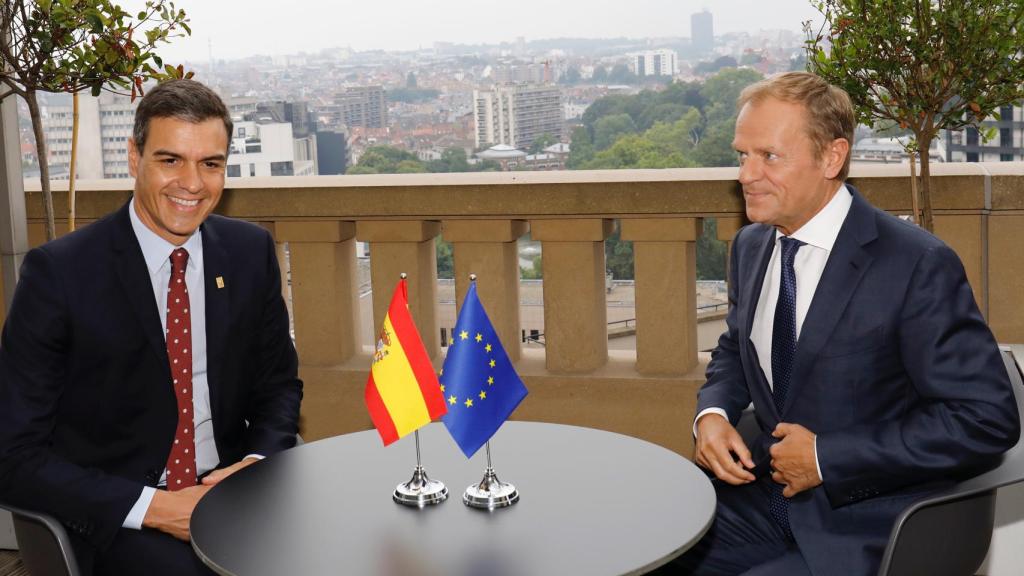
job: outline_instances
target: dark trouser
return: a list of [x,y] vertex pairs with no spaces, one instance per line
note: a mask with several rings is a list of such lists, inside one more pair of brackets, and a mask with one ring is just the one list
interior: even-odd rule
[[786,536],[772,518],[769,511],[771,480],[766,477],[749,485],[733,486],[717,480],[713,480],[717,498],[717,507],[714,522],[703,538],[692,548],[672,563],[659,570],[656,574],[691,574],[705,576],[743,575],[748,576],[810,576],[810,572],[794,541]]
[[[102,553],[97,553],[92,572],[93,576],[131,576],[135,575],[156,576],[207,576],[214,573],[204,565],[194,553],[189,543],[180,541],[167,534],[150,529],[137,530],[121,528],[118,533],[111,547]],[[88,574],[88,568],[82,567]]]

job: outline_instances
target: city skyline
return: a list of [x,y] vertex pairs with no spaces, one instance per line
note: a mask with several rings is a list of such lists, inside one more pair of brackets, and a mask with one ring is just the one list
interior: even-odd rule
[[[386,3],[305,1],[283,11],[280,3],[263,0],[221,0],[217,2],[195,3],[186,0],[175,3],[189,15],[192,36],[174,39],[158,50],[167,61],[199,62],[213,59],[237,59],[255,55],[275,55],[305,52],[313,53],[332,48],[350,48],[356,51],[381,50],[403,51],[430,48],[437,42],[461,44],[493,44],[516,41],[520,37],[527,41],[557,38],[637,38],[690,37],[690,14],[707,9],[714,15],[714,34],[771,29],[798,30],[804,20],[822,20],[808,0],[780,0],[771,4],[745,0],[720,0],[714,3],[672,0],[639,0],[596,7],[594,1],[566,0],[555,4],[538,0],[519,0],[515,10],[502,13],[499,18],[480,19],[480,3],[469,0],[446,0],[440,3],[427,3],[414,0],[394,0]],[[121,5],[131,13],[141,9],[145,0],[125,0]]]

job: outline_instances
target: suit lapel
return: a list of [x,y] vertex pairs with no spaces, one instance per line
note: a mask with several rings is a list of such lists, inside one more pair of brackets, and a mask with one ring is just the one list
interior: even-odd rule
[[[763,284],[775,245],[775,229],[766,225],[751,244],[751,254],[757,264],[753,278],[742,286],[741,302],[745,305],[742,317],[743,329],[740,335],[740,344],[747,352],[752,361],[748,363],[748,381],[757,382],[756,386],[749,391],[753,394],[765,393],[769,399],[771,392],[766,377],[761,369],[756,348],[750,338],[752,332],[754,320]],[[769,401],[767,404],[774,407],[773,403]]]
[[132,229],[130,217],[128,212],[130,204],[126,204],[114,215],[112,242],[118,277],[136,317],[139,321],[146,338],[154,352],[161,360],[160,365],[166,370],[167,382],[170,382],[169,364],[164,336],[161,332],[162,326],[155,300],[149,272],[141,249]]
[[207,367],[208,382],[212,408],[216,415],[220,391],[222,358],[225,346],[230,313],[230,287],[226,284],[232,280],[229,270],[229,260],[215,228],[208,220],[202,227],[204,270],[206,332]]
[[790,386],[782,413],[786,414],[796,398],[822,348],[831,336],[857,288],[860,281],[874,259],[863,247],[877,237],[877,230],[871,207],[862,199],[857,191],[850,186],[853,197],[851,207],[838,235],[802,326],[797,346]]

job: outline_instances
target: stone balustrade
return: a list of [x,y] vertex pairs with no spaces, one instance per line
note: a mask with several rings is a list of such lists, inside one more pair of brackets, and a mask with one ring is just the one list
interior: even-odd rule
[[[742,223],[743,204],[734,168],[654,170],[531,172],[230,179],[217,212],[263,224],[281,245],[287,242],[295,335],[306,392],[302,414],[302,434],[310,440],[370,427],[362,396],[372,351],[359,340],[360,315],[356,241],[369,242],[374,326],[380,326],[400,271],[409,275],[409,307],[436,367],[444,361],[438,321],[435,240],[438,235],[453,243],[457,301],[461,305],[470,272],[477,273],[479,295],[531,393],[513,417],[591,426],[642,437],[688,456],[692,453],[691,423],[707,357],[696,349],[696,244],[704,219],[717,218],[719,238],[728,241]],[[937,233],[960,254],[981,307],[1000,341],[1024,343],[1024,163],[938,165],[932,168]],[[622,239],[634,242],[637,351],[608,350],[603,243],[619,219]],[[543,245],[545,348],[520,346],[518,238],[528,232]],[[872,203],[897,214],[911,209],[907,166],[858,166],[851,180]],[[79,181],[77,214],[86,223],[116,209],[130,198],[130,181]],[[30,245],[43,242],[43,214],[37,183],[27,182]],[[65,183],[55,183],[58,215],[66,213]]]

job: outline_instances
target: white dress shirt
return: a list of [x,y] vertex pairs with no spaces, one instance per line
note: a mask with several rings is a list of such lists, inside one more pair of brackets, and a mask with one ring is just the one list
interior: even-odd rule
[[[214,438],[207,374],[207,360],[204,273],[201,231],[197,230],[182,246],[189,254],[185,277],[191,311],[192,343],[192,361],[193,421],[197,472],[201,475],[215,468],[220,462]],[[149,274],[164,335],[166,331],[167,288],[171,277],[170,254],[178,247],[161,238],[144,224],[137,215],[134,198],[128,206],[132,228],[143,254]],[[156,489],[146,486],[125,520],[122,527],[140,529],[145,515]],[[157,484],[166,485],[166,469]]]
[[[805,243],[797,252],[794,261],[794,268],[796,279],[796,333],[798,344],[802,327],[816,290],[841,227],[847,216],[852,203],[852,195],[844,184],[824,207],[790,237]],[[773,386],[771,363],[772,343],[775,310],[781,283],[781,232],[776,231],[775,244],[762,286],[755,313],[750,338],[757,353],[759,364],[770,388]],[[712,407],[699,412],[694,423],[706,414],[717,413],[728,419],[728,416],[722,408]],[[818,475],[822,479],[820,467],[817,462],[816,441],[815,456]]]

